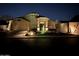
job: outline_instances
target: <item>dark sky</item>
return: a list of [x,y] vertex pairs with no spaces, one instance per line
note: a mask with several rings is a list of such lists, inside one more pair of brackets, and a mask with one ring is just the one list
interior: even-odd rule
[[0,15],[9,15],[14,17],[21,16],[22,16],[30,12],[39,12],[40,14],[41,15],[46,16],[52,19],[63,20],[70,20],[73,16],[78,15],[79,15],[79,4],[75,3],[77,4],[73,4],[69,3],[71,4],[65,3],[66,4],[62,3],[64,4],[58,3],[60,4],[56,3],[50,3],[46,4],[46,3],[41,4],[43,3],[40,4],[36,3],[38,4],[30,3],[24,3],[26,4],[22,3],[18,3],[14,4],[15,3],[8,3],[10,4],[6,3],[8,4],[3,3],[5,4],[0,4]]

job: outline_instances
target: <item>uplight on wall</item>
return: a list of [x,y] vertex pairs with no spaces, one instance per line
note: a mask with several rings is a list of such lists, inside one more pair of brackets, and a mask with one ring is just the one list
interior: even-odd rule
[[37,28],[37,31],[40,31],[40,28]]
[[30,31],[28,34],[32,36],[33,34],[34,36],[34,32]]
[[48,28],[46,28],[46,31],[48,31]]
[[71,32],[71,33],[75,33],[73,32],[75,31],[72,27]]

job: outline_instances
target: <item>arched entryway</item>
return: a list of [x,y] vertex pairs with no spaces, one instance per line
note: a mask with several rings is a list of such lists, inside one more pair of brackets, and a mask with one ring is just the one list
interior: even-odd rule
[[48,31],[48,20],[50,20],[46,17],[40,17],[38,18],[37,19],[37,32],[40,32],[42,34]]

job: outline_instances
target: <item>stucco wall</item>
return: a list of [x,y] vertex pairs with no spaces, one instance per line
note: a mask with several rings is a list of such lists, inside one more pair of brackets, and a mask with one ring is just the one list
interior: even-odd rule
[[0,29],[5,30],[7,30],[7,25],[0,25]]
[[79,22],[69,22],[69,30],[70,34],[79,35]]
[[16,21],[14,20],[11,25],[11,30],[30,30],[31,26],[30,27],[30,22],[27,21],[22,19],[23,20],[18,21],[17,19]]
[[60,32],[65,33],[69,32],[68,31],[68,26],[67,25],[69,24],[65,23],[61,23],[60,26]]
[[48,28],[51,29],[56,29],[56,22],[51,20],[49,20],[48,23]]

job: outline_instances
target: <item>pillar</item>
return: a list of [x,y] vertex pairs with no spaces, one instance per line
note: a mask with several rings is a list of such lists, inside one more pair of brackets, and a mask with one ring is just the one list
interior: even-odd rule
[[9,22],[7,30],[10,30],[11,26],[12,20],[9,20]]
[[37,31],[39,32],[40,31],[39,20],[38,18],[37,23]]

